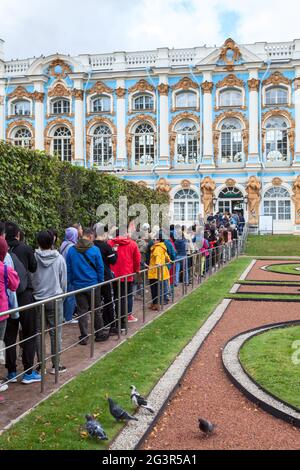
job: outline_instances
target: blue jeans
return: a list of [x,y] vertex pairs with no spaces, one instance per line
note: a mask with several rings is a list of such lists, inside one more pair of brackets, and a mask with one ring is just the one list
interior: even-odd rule
[[189,284],[188,262],[188,261],[186,257],[178,256],[176,258],[176,271],[175,280],[176,278],[175,284],[178,285],[180,281],[180,273],[183,272],[184,272],[184,280],[185,284]]
[[[63,305],[64,311],[64,318],[66,322],[68,322],[72,320],[76,305],[76,301],[75,296],[71,295],[72,296],[68,296],[64,301],[64,307]],[[72,292],[75,290],[73,286],[70,284],[68,284],[68,292]]]

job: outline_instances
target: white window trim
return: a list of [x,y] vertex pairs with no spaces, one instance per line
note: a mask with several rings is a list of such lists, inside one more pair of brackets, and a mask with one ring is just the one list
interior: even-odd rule
[[[216,91],[216,108],[219,109],[223,109],[240,108],[242,109],[246,107],[246,95],[245,88],[243,87],[234,86],[230,87],[231,86],[224,86],[226,87],[218,88]],[[221,106],[220,101],[220,96],[222,92],[228,90],[233,90],[240,91],[242,94],[242,103],[241,105],[229,106]]]
[[[175,149],[175,156],[174,160],[175,168],[178,168],[193,167],[196,165],[195,164],[199,163],[200,153],[199,131],[199,126],[197,122],[192,119],[187,119],[193,122],[196,127],[197,145],[197,162],[195,163],[181,163],[177,161],[178,155],[178,132],[175,130],[177,125],[182,121],[179,121],[178,121],[174,127],[173,130],[176,134]],[[181,120],[183,121],[187,120],[183,119]]]
[[[220,131],[219,143],[218,154],[218,166],[221,167],[231,167],[232,165],[235,167],[243,167],[245,166],[246,158],[244,146],[243,131],[245,130],[245,126],[243,122],[238,117],[232,116],[232,118],[226,118],[222,119],[218,126],[218,130]],[[237,129],[236,131],[240,131],[242,135],[242,162],[237,162],[223,163],[222,160],[222,124],[228,119],[237,119],[241,124],[241,129]]]
[[[269,84],[271,85],[264,86],[262,92],[262,97],[263,107],[280,107],[291,106],[292,100],[292,88],[290,85],[282,84],[275,85],[273,84]],[[272,88],[285,88],[288,92],[288,103],[286,104],[266,104],[266,92]]]
[[[68,116],[72,115],[72,110],[73,102],[71,97],[67,96],[60,96],[58,97],[51,97],[51,98],[46,101],[48,101],[47,105],[48,109],[48,115],[55,116]],[[70,105],[70,111],[69,113],[55,114],[53,112],[53,103],[56,101],[61,101],[59,100],[64,100],[69,101]]]
[[[294,224],[295,217],[296,213],[296,210],[295,205],[293,199],[293,195],[292,190],[288,183],[282,183],[281,186],[283,188],[288,192],[290,196],[291,208],[291,219],[289,220],[279,220],[275,219],[274,222],[278,224]],[[271,199],[265,199],[265,196],[268,191],[269,190],[273,188],[275,186],[271,183],[267,183],[265,187],[263,194],[263,197],[261,198],[260,211],[261,214],[264,214],[264,204],[265,200],[273,200]]]
[[[199,112],[200,110],[200,98],[199,89],[191,88],[187,88],[189,89],[179,89],[172,92],[172,112],[174,112],[176,110],[183,110],[188,109]],[[190,107],[189,108],[185,108],[177,107],[176,102],[176,98],[178,94],[185,93],[185,92],[189,93],[193,93],[196,94],[196,108]]]
[[70,131],[70,136],[72,152],[72,158],[73,156],[74,148],[72,147],[73,145],[72,138],[73,140],[73,135],[72,130],[70,127],[63,123],[59,124],[57,123],[53,125],[49,131],[48,136],[48,137],[51,141],[50,146],[50,154],[53,155],[54,153],[54,143],[55,133],[58,128],[65,127]]
[[[110,129],[111,133],[111,138],[113,142],[113,129],[105,122],[100,122],[95,124],[89,129],[89,133],[88,134],[91,139],[90,152],[90,162],[92,162],[92,166],[94,166],[94,151],[93,153],[94,147],[94,143],[93,138],[94,140],[95,134],[94,133],[96,128],[102,125],[106,126]],[[101,165],[97,164],[97,168],[101,169],[102,168],[107,169],[111,169],[113,168],[113,164],[109,166],[103,167]],[[112,141],[112,157],[114,160],[114,154],[113,143]]]
[[[10,116],[16,116],[19,118],[33,117],[33,101],[29,98],[15,98],[17,97],[8,100],[8,102],[7,107],[9,117]],[[13,107],[18,101],[26,101],[30,103],[30,114],[28,115],[16,115],[13,111]]]
[[[148,90],[144,92],[140,91],[136,91],[132,93],[129,94],[128,108],[129,113],[156,113],[157,107],[156,97],[156,93]],[[134,99],[141,95],[147,95],[152,96],[153,100],[154,106],[152,110],[145,110],[143,109],[139,110],[135,110],[134,107]]]
[[[104,92],[100,94],[99,93],[95,93],[89,96],[87,100],[87,113],[89,114],[98,115],[113,114],[114,112],[114,100],[113,95],[105,92]],[[102,96],[110,99],[110,110],[108,111],[98,112],[94,112],[93,109],[93,101],[98,98],[102,97]]]
[[[153,124],[147,121],[140,121],[142,122],[135,123],[131,130],[133,136],[132,141],[131,153],[132,157],[131,161],[132,169],[135,170],[144,170],[153,168],[153,167],[157,162],[157,144],[156,129],[153,125]],[[154,145],[154,160],[153,164],[136,164],[135,159],[135,138],[136,134],[135,134],[137,127],[143,123],[150,125],[153,129]]]
[[[287,134],[287,157],[286,161],[280,161],[272,162],[267,160],[267,132],[271,130],[266,128],[266,125],[269,119],[272,119],[272,115],[270,118],[266,120],[263,126],[264,134],[263,141],[264,139],[264,149],[263,158],[266,166],[271,167],[290,166],[291,164],[290,140],[289,136],[290,124],[289,120],[283,116],[280,116],[287,121],[288,127],[286,128]],[[273,105],[276,106],[278,105]],[[279,130],[281,129],[276,129]]]

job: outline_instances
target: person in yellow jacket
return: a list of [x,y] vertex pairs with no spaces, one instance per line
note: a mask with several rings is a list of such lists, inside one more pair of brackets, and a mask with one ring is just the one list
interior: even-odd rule
[[150,259],[148,277],[150,284],[152,299],[152,304],[150,308],[153,310],[158,310],[159,308],[158,304],[159,300],[162,301],[158,297],[158,287],[160,284],[160,296],[164,290],[164,302],[166,305],[169,301],[168,296],[170,273],[167,264],[171,262],[170,258],[168,254],[166,245],[162,239],[160,239],[155,241],[154,245],[150,248]]

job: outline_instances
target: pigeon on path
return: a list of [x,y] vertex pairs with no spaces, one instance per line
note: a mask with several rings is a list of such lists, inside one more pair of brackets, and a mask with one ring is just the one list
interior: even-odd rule
[[212,423],[204,419],[199,418],[199,430],[207,436],[209,436],[213,434],[216,428],[216,426]]
[[91,438],[96,438],[101,441],[103,441],[108,440],[108,439],[105,432],[99,422],[95,420],[93,416],[87,415],[86,418],[86,429],[88,433]]
[[129,421],[131,420],[138,421],[138,419],[130,415],[124,410],[116,403],[110,398],[108,398],[110,412],[113,417],[118,421]]
[[131,388],[131,399],[134,405],[140,408],[142,408],[148,411],[152,414],[154,414],[155,413],[153,408],[148,404],[147,400],[140,395],[135,386],[132,385],[130,388]]

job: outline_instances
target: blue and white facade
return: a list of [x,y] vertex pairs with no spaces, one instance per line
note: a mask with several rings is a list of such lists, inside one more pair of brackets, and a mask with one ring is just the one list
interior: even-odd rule
[[121,177],[170,194],[173,221],[193,222],[199,213],[208,215],[212,211],[226,211],[243,210],[250,225],[258,225],[260,215],[273,215],[275,232],[300,233],[300,40],[283,43],[259,43],[239,45],[229,38],[222,47],[199,47],[178,50],[165,48],[143,52],[116,52],[111,54],[68,56],[60,54],[23,60],[6,61],[4,55],[4,42],[0,40],[0,138],[22,146],[46,151],[74,164],[116,173]]

